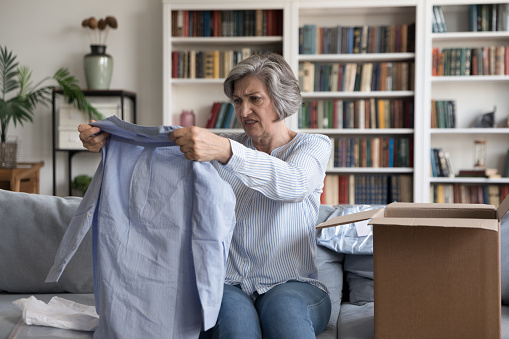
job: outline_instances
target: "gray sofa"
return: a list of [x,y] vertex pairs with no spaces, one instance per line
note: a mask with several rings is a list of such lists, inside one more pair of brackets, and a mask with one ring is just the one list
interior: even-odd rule
[[[77,197],[66,198],[13,192],[0,190],[0,227],[2,234],[0,249],[0,338],[24,339],[29,338],[92,338],[91,332],[54,329],[49,327],[28,326],[20,322],[22,313],[11,301],[33,295],[38,299],[47,302],[55,295],[83,304],[94,305],[92,269],[91,238],[89,234],[67,267],[59,283],[44,284],[45,278],[52,264],[58,246],[68,224],[81,199]],[[369,254],[362,254],[366,247],[360,251],[349,249],[344,253],[340,253],[329,246],[330,234],[326,237],[319,231],[318,236],[319,244],[317,254],[317,264],[320,278],[329,288],[333,306],[328,328],[316,338],[323,339],[351,339],[356,338],[365,339],[374,338],[373,256]],[[509,249],[502,247],[502,265],[508,267],[507,273],[502,269],[502,302],[509,304]],[[346,206],[321,206],[319,222],[324,221],[339,211],[346,212]],[[509,306],[502,306],[502,338],[509,338]],[[502,241],[509,236],[502,225]]]

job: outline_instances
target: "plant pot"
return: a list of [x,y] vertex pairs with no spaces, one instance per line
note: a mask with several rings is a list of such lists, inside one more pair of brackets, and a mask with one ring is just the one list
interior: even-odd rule
[[0,168],[15,168],[17,165],[17,158],[18,144],[17,140],[11,140],[13,141],[0,142]]
[[84,56],[84,67],[87,85],[87,89],[105,90],[109,89],[111,83],[113,68],[113,59],[110,55],[106,54],[106,45],[91,45],[91,53]]

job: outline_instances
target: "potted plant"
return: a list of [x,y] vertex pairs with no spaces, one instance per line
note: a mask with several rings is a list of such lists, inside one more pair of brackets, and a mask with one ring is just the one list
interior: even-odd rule
[[83,174],[81,175],[77,175],[74,179],[71,184],[71,187],[73,191],[73,195],[80,196],[84,196],[92,180],[92,177],[88,175]]
[[[58,69],[54,75],[46,77],[39,82],[33,85],[31,79],[31,72],[30,68],[24,65],[20,66],[16,60],[16,56],[4,46],[0,46],[0,167],[16,167],[16,156],[17,142],[8,142],[7,137],[7,131],[11,121],[14,126],[21,125],[26,122],[32,122],[36,106],[40,103],[47,105],[51,102],[51,95],[54,88],[60,87],[67,102],[74,105],[79,109],[89,114],[91,119],[102,119],[102,116],[86,99],[78,84],[77,79],[65,68]],[[5,158],[9,156],[10,161]]]

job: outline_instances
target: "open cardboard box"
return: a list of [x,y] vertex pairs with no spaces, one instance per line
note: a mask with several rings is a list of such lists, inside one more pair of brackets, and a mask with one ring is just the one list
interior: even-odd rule
[[369,223],[373,228],[375,316],[375,335],[376,339],[421,338],[425,339],[436,338],[484,338],[501,338],[501,284],[500,261],[500,221],[509,208],[509,197],[502,202],[498,209],[491,205],[475,204],[403,203],[391,203],[385,208],[332,218],[316,227],[323,228],[370,219]]

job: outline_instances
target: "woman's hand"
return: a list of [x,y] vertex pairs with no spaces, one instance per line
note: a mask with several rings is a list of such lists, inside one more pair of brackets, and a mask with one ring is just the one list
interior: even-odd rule
[[[85,148],[92,152],[99,152],[106,143],[107,139],[110,134],[105,132],[101,133],[100,128],[92,126],[88,124],[80,124],[78,127],[78,131],[80,132],[79,136],[82,143]],[[95,122],[92,119],[91,122]]]
[[224,164],[228,162],[232,155],[230,141],[226,138],[217,135],[203,128],[193,126],[191,127],[185,127],[177,129],[170,134],[170,140],[175,142],[179,146],[181,151],[188,160],[205,161],[217,160]]

